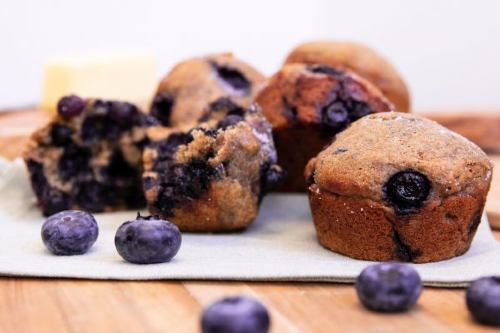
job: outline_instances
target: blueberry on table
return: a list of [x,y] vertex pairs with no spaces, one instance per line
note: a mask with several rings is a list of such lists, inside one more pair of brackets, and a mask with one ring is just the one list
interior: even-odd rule
[[58,255],[77,255],[86,253],[95,242],[98,236],[98,226],[96,221],[92,215],[83,211],[71,210],[66,210],[50,216],[43,224],[41,233],[43,242],[51,253]]
[[500,276],[492,276],[488,277],[484,277],[473,281],[467,290],[466,295],[466,301],[467,307],[474,319],[481,323],[494,326],[500,326]]
[[61,98],[57,105],[57,110],[60,116],[66,119],[72,118],[79,115],[85,107],[85,101],[81,98],[75,95],[69,95]]
[[181,234],[177,226],[170,222],[159,218],[158,216],[141,216],[139,213],[135,220],[125,222],[118,229],[115,236],[115,245],[118,252],[126,261],[137,264],[148,264],[168,262],[177,254],[181,244]]
[[406,310],[414,306],[421,293],[422,287],[421,279],[418,273],[409,265],[398,263],[380,263],[369,266],[363,270],[357,279],[355,287],[357,292],[358,297],[363,305],[369,309],[384,312],[397,312]]
[[270,323],[270,319],[269,314],[265,306],[253,298],[242,296],[237,296],[233,297],[227,297],[215,302],[205,309],[201,321],[202,333],[264,333],[269,331]]

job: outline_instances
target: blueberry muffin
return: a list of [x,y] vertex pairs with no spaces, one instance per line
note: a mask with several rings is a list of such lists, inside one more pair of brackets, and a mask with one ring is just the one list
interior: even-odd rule
[[309,199],[319,242],[328,249],[357,259],[381,261],[398,260],[419,263],[438,261],[460,255],[468,250],[481,218],[492,175],[492,165],[482,150],[470,141],[432,121],[413,115],[389,112],[366,116],[338,135],[333,143],[308,163],[306,171],[309,187]]
[[350,72],[323,65],[312,65],[293,64],[285,66],[271,78],[268,83],[257,96],[256,101],[262,108],[263,113],[272,124],[274,136],[280,164],[288,174],[287,179],[281,190],[285,191],[300,192],[306,191],[306,185],[303,178],[304,168],[310,158],[314,157],[339,132],[348,127],[350,123],[361,117],[371,113],[389,111],[393,109],[392,105],[377,88],[365,80]]
[[24,156],[34,192],[37,198],[38,204],[44,215],[50,215],[63,210],[72,209],[80,209],[91,212],[111,211],[126,208],[137,208],[146,205],[142,189],[142,150],[147,141],[146,128],[157,122],[153,118],[141,112],[133,105],[125,102],[109,101],[94,99],[85,100],[73,95],[64,97],[58,103],[58,114],[45,126],[34,133],[29,140]]
[[154,128],[149,132],[152,142],[144,152],[145,172],[143,177],[145,194],[151,213],[174,222],[182,231],[205,232],[216,232],[237,230],[245,228],[256,218],[261,197],[282,179],[282,171],[276,164],[276,153],[271,133],[271,126],[255,106],[245,109],[234,103],[229,98],[222,98],[211,104],[210,111],[195,128]]
[[228,97],[235,103],[243,107],[248,107],[252,103],[256,93],[265,79],[263,75],[246,63],[236,58],[230,53],[225,53],[190,59],[177,64],[160,83],[150,109],[150,114],[160,120],[163,125],[168,126],[190,125],[194,126],[207,110],[208,106],[213,102],[222,97]]
[[305,43],[296,47],[288,56],[285,63],[324,64],[340,69],[347,69],[351,70],[372,83],[394,104],[397,111],[402,112],[406,112],[410,111],[410,95],[407,87],[404,81],[392,64],[372,49],[364,45],[350,42],[342,42],[325,41],[321,42],[315,42]]

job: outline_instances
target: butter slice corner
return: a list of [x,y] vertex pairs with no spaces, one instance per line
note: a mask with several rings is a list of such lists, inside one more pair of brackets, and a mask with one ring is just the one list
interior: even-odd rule
[[62,97],[69,94],[75,94],[85,98],[97,98],[128,101],[137,105],[142,108],[147,107],[155,91],[158,81],[158,73],[156,59],[150,55],[101,55],[99,56],[75,56],[50,60],[46,65],[44,71],[42,98],[40,105],[43,110],[54,112],[56,108],[58,100]]

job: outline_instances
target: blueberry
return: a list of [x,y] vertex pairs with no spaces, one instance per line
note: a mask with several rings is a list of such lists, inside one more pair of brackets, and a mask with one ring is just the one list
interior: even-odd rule
[[141,264],[147,264],[167,262],[171,260],[177,253],[181,244],[181,234],[177,226],[165,220],[160,219],[158,216],[152,216],[144,217],[139,214],[135,220],[125,222],[118,229],[115,236],[115,245],[118,252],[124,259],[132,263]]
[[77,116],[82,112],[85,107],[85,101],[79,97],[75,95],[68,95],[70,96],[65,96],[60,99],[57,105],[57,110],[60,116],[67,119]]
[[212,102],[209,106],[209,111],[212,112],[222,112],[220,111],[226,112],[227,115],[237,115],[243,117],[244,113],[245,115],[245,110],[240,106],[234,102],[231,98],[226,97],[222,97]]
[[50,134],[51,139],[53,144],[57,146],[63,146],[71,142],[71,137],[74,131],[70,128],[68,126],[56,123],[51,129]]
[[109,162],[109,165],[101,170],[101,174],[108,184],[121,188],[126,188],[132,186],[138,182],[140,171],[128,163],[120,150],[115,150],[111,155]]
[[68,194],[60,191],[47,185],[47,187],[45,187],[41,197],[39,199],[43,214],[46,216],[60,212],[69,208],[70,206],[70,198]]
[[119,197],[120,194],[115,193],[118,192],[113,187],[105,185],[96,181],[89,181],[78,184],[78,191],[76,199],[79,205],[86,210],[93,212],[100,212],[104,211],[106,205],[114,205]]
[[234,297],[226,297],[212,304],[206,308],[202,316],[201,327],[203,333],[264,333],[269,331],[270,323],[270,316],[265,306],[258,301],[252,298],[243,296],[236,296]]
[[188,163],[182,164],[175,164],[169,165],[167,169],[163,171],[157,205],[163,216],[173,216],[173,209],[180,203],[189,202],[202,196],[208,189],[210,182],[217,177],[218,173],[217,169],[208,164],[208,162],[202,159],[194,159]]
[[413,170],[409,170],[396,173],[387,181],[383,188],[385,199],[387,201],[395,208],[396,213],[403,214],[412,213],[422,206],[429,195],[431,187],[430,181],[428,179],[424,174]]
[[161,92],[155,96],[151,107],[150,114],[161,122],[162,125],[166,126],[170,126],[170,118],[174,104],[174,99],[171,93],[165,92]]
[[369,309],[377,311],[390,312],[404,311],[414,306],[421,293],[422,288],[421,279],[419,275],[411,266],[399,263],[380,263],[369,266],[363,270],[356,280],[356,288],[357,294],[362,304]]
[[326,65],[313,65],[308,68],[309,72],[323,74],[334,76],[339,76],[344,74],[344,72],[336,69],[330,66]]
[[322,113],[322,122],[326,125],[332,128],[339,130],[345,128],[349,123],[349,113],[345,105],[342,102],[336,101],[323,108]]
[[284,181],[286,177],[286,172],[277,165],[271,165],[267,162],[261,166],[260,175],[260,190],[259,201],[262,200],[263,196],[273,190],[279,187]]
[[240,122],[244,120],[243,119],[241,116],[235,115],[229,115],[225,117],[218,122],[217,127],[219,129],[224,129],[224,130],[231,126],[235,125]]
[[109,114],[109,118],[113,121],[120,125],[124,128],[129,128],[133,125],[134,119],[138,112],[137,108],[133,104],[125,102],[114,101],[110,103]]
[[98,236],[98,226],[94,217],[90,214],[82,211],[72,210],[66,210],[51,216],[44,222],[41,233],[43,241],[49,251],[57,255],[77,255],[86,253],[95,242]]
[[123,131],[124,130],[120,124],[114,121],[107,115],[96,115],[92,116],[86,117],[81,126],[81,138],[83,142],[86,146],[90,146],[95,143],[99,140],[104,139],[112,140],[113,141],[118,140]]
[[353,101],[353,105],[351,110],[350,111],[350,117],[351,121],[353,121],[372,113],[372,110],[370,106],[366,103],[365,102]]
[[63,181],[67,181],[74,178],[79,174],[84,172],[88,170],[88,166],[90,158],[90,150],[72,145],[66,147],[58,163],[58,168],[60,176]]
[[237,91],[241,91],[245,93],[249,92],[251,85],[248,79],[237,69],[228,66],[222,65],[222,66],[214,63],[212,64],[215,68],[219,77],[227,84],[235,90]]
[[494,326],[500,326],[500,276],[492,276],[488,277],[484,277],[473,281],[467,290],[466,295],[466,301],[467,307],[474,319],[481,323]]

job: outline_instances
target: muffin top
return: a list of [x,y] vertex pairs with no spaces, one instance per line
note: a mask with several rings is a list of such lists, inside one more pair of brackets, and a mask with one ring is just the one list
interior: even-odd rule
[[265,77],[251,66],[235,57],[230,53],[222,53],[188,59],[177,64],[161,81],[159,85],[151,107],[150,113],[157,118],[166,126],[177,126],[187,124],[192,125],[196,124],[201,116],[206,112],[209,104],[223,97],[231,98],[232,101],[243,107],[248,107],[252,103],[256,93],[260,89]]
[[261,106],[264,114],[275,128],[292,126],[298,123],[306,125],[312,124],[317,125],[324,125],[326,129],[330,129],[336,132],[345,128],[354,120],[371,113],[389,111],[395,108],[374,85],[353,73],[346,70],[339,70],[333,67],[322,65],[289,64],[285,66],[272,77],[256,98],[256,102]]
[[477,146],[463,137],[432,121],[416,115],[393,112],[385,112],[363,117],[337,136],[335,141],[308,164],[306,171],[309,181],[317,184],[319,189],[346,196],[358,196],[375,200],[386,200],[391,190],[405,190],[404,186],[397,188],[397,182],[406,182],[411,184],[411,191],[429,192],[429,198],[437,199],[461,193],[473,194],[479,191],[488,190],[492,173],[492,165],[485,153]]
[[323,64],[335,67],[341,69],[347,69],[352,70],[378,87],[396,107],[396,110],[400,112],[408,112],[410,109],[410,94],[403,79],[394,66],[386,59],[368,46],[358,43],[352,42],[330,41],[315,41],[302,44],[293,49],[287,57],[285,64],[295,63],[312,64]]
[[[145,172],[143,176],[146,198],[156,214],[159,209],[162,216],[174,216],[173,210],[202,196],[209,188],[209,182],[225,181],[245,187],[255,194],[255,202],[271,189],[282,176],[282,170],[275,164],[277,159],[269,122],[265,119],[255,104],[248,108],[241,108],[225,97],[213,103],[211,110],[195,128],[186,127],[182,128],[154,127],[149,129],[148,136],[152,142],[145,150],[144,157]],[[236,200],[233,205],[240,205]]]

